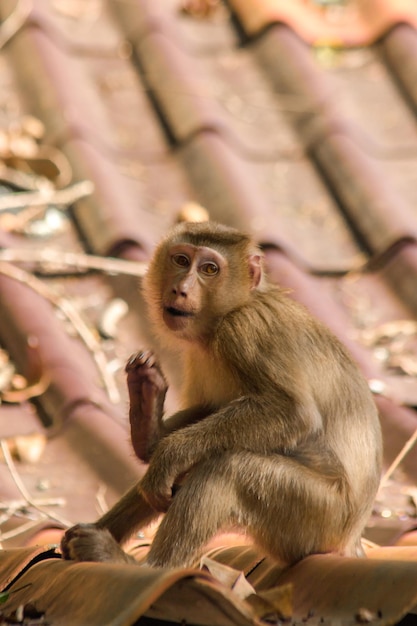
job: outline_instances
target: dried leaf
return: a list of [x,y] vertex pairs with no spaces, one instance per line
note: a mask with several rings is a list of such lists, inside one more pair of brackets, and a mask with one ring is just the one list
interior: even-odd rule
[[117,336],[119,323],[122,318],[128,313],[129,309],[128,305],[124,299],[116,298],[109,302],[102,314],[98,323],[98,327],[101,335],[106,338],[116,338]]
[[212,16],[219,8],[219,0],[182,0],[180,10],[183,14],[188,15],[195,18],[207,18]]
[[356,621],[359,623],[363,624],[370,623],[379,619],[379,617],[376,613],[365,608],[360,608],[355,616]]
[[287,620],[291,618],[293,611],[293,584],[286,584],[249,596],[246,600],[254,610],[258,618],[264,621],[270,621]]
[[241,571],[237,570],[204,556],[201,561],[201,567],[207,569],[213,577],[235,593],[239,598],[248,602],[254,612],[256,617],[264,621],[271,621],[275,622],[282,619],[288,619],[292,616],[293,598],[293,584],[288,584],[268,590],[263,592],[257,593]]
[[209,220],[209,215],[207,211],[204,207],[197,203],[193,202],[186,202],[182,207],[177,217],[177,222],[205,222]]
[[33,464],[39,461],[45,449],[47,438],[43,433],[35,433],[31,435],[19,436],[14,438],[16,456],[20,461]]
[[[20,461],[33,464],[39,461],[44,451],[47,441],[46,436],[42,433],[33,433],[26,435],[22,435],[8,438],[4,440],[11,454]],[[4,461],[4,455],[0,452],[0,459]]]
[[256,593],[255,590],[247,580],[242,572],[220,563],[206,556],[201,559],[200,565],[201,569],[207,569],[213,577],[224,585],[235,592],[241,599],[245,599]]
[[364,330],[361,334],[361,340],[365,345],[372,346],[383,341],[390,340],[398,337],[399,336],[404,336],[409,337],[417,334],[417,322],[412,320],[397,320],[380,325],[375,328]]

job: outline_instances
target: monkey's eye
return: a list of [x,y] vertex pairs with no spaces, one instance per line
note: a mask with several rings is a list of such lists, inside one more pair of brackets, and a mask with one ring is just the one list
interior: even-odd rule
[[184,268],[188,267],[190,264],[189,258],[186,255],[178,253],[173,255],[172,258],[173,263],[178,266]]
[[213,262],[206,262],[200,268],[203,273],[210,276],[215,275],[219,272],[219,267]]

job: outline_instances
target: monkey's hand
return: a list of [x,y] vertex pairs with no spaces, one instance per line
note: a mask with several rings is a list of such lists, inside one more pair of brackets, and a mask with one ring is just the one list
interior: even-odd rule
[[168,386],[161,369],[152,352],[148,351],[141,351],[130,358],[126,365],[127,380],[130,404],[129,415],[131,431],[131,441],[136,454],[142,461],[149,462],[152,451],[162,434],[163,427],[162,420],[165,396]]
[[100,529],[94,524],[77,524],[66,531],[61,543],[61,549],[63,557],[68,560],[84,561],[131,563],[136,561],[124,552],[107,529]]
[[155,511],[162,512],[166,512],[171,504],[174,493],[174,487],[173,480],[168,479],[162,480],[160,476],[155,475],[154,472],[148,470],[147,474],[143,477],[138,486],[139,491],[145,500]]
[[152,457],[150,464],[146,473],[138,485],[138,489],[145,501],[155,510],[159,512],[166,512],[169,508],[178,486],[182,481],[185,475],[188,471],[200,458],[197,458],[183,447],[182,442],[187,443],[187,438],[183,434],[187,429],[186,427],[183,431],[176,432],[169,435],[159,443]]

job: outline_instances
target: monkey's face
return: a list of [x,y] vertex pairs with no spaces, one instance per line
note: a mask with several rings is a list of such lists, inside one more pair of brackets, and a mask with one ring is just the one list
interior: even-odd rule
[[219,309],[216,303],[219,292],[223,292],[228,276],[228,267],[227,260],[217,251],[211,248],[184,243],[179,243],[169,247],[165,258],[161,289],[161,311],[164,324],[168,329],[185,338],[193,339],[204,334],[207,326],[213,322]]
[[207,224],[185,224],[177,226],[156,249],[143,282],[144,294],[157,334],[163,334],[165,340],[176,339],[205,342],[212,336],[219,322],[230,312],[245,304],[251,297],[253,290],[259,288],[262,275],[261,256],[248,238],[230,228]]

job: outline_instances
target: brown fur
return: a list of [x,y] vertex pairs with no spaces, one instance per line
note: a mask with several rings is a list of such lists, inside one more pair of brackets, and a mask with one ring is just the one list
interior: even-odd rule
[[[312,553],[334,552],[350,555],[361,554],[360,539],[379,483],[381,460],[381,437],[377,413],[368,386],[344,347],[328,330],[278,288],[268,284],[261,270],[260,254],[248,236],[216,224],[180,224],[157,248],[144,283],[144,293],[157,334],[183,357],[185,369],[181,411],[163,420],[163,403],[167,386],[161,370],[150,353],[139,354],[127,365],[133,445],[139,457],[151,463],[143,479],[94,525],[77,526],[66,533],[63,543],[64,556],[81,560],[123,560],[127,558],[117,544],[163,511],[167,511],[150,550],[148,563],[157,566],[183,566],[193,564],[206,543],[219,531],[236,525],[243,528],[273,557],[292,563]],[[205,273],[207,259],[219,264],[219,271],[212,276]],[[176,265],[178,250],[180,265],[190,260],[187,268]],[[169,307],[182,311],[166,314]]]

